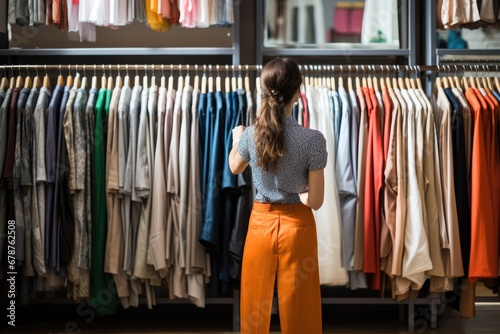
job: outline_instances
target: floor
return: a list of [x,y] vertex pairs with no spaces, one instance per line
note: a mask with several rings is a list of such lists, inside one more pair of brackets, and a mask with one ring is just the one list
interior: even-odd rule
[[[96,334],[101,333],[143,333],[147,334],[176,333],[232,333],[232,310],[230,305],[209,305],[204,309],[197,309],[191,305],[158,305],[151,311],[141,307],[137,309],[121,310],[115,316],[97,317],[87,308],[79,309],[72,305],[43,305],[37,304],[18,309],[15,329],[2,324],[1,333],[59,334],[66,333]],[[323,313],[324,319],[323,323],[324,333],[371,333],[375,334],[390,333],[407,334],[407,322],[398,320],[398,308],[393,306],[324,305]],[[428,308],[417,306],[416,310],[420,317],[415,321],[415,333],[433,334],[470,333],[476,334],[489,333],[499,333],[500,325],[500,304],[484,303],[477,305],[477,315],[475,319],[464,320],[460,319],[457,312],[448,308],[444,309],[438,317],[438,329],[432,330],[425,319],[428,314]],[[272,333],[279,333],[279,318],[273,314],[271,329]]]

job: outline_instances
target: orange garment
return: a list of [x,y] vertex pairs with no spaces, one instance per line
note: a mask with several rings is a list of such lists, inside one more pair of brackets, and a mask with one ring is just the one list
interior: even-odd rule
[[[471,212],[471,246],[469,272],[469,280],[474,283],[480,278],[487,277],[498,276],[498,231],[493,232],[499,226],[495,216],[496,210],[493,201],[494,197],[492,179],[491,166],[490,162],[493,139],[492,135],[490,106],[488,106],[479,89],[469,88],[466,92],[466,97],[472,109],[473,113],[474,127],[472,149]],[[493,268],[497,268],[495,272],[491,272]]]
[[278,294],[279,312],[282,334],[299,334],[303,333],[318,334],[322,333],[321,299],[319,277],[317,236],[314,217],[311,209],[302,204],[268,204],[255,202],[251,214],[243,255],[241,282],[240,323],[242,334],[269,334],[273,295],[276,279]]
[[149,27],[153,30],[160,32],[164,32],[170,29],[171,23],[169,19],[165,19],[154,10],[152,9],[158,7],[158,0],[145,0],[145,10],[147,23]]
[[383,141],[380,126],[380,119],[378,113],[378,103],[373,88],[363,88],[364,93],[369,97],[366,102],[369,107],[368,112],[369,125],[368,130],[368,138],[366,166],[364,214],[364,257],[363,272],[373,274],[372,281],[372,289],[380,290],[381,286],[380,253],[381,219],[381,196],[383,177],[383,166],[384,162],[383,147]]

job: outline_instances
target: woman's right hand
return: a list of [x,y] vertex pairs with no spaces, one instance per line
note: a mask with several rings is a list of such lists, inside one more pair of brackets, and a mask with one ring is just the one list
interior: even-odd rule
[[245,126],[241,125],[236,127],[232,130],[232,133],[233,145],[235,142],[239,142],[242,135],[245,129]]

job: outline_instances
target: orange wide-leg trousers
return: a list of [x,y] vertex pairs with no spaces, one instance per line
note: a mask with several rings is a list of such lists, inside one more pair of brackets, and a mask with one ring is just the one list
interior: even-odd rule
[[317,238],[314,217],[310,208],[302,204],[266,204],[255,202],[251,214],[242,262],[240,321],[241,333],[248,334],[258,334],[269,333],[274,289],[276,279],[277,285],[278,301],[281,330],[282,334],[322,334],[321,296],[319,278]]

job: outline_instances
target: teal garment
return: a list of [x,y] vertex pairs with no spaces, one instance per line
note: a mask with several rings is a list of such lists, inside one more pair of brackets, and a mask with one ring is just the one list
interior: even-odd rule
[[93,174],[94,184],[93,195],[94,199],[93,204],[93,217],[91,253],[90,292],[89,302],[101,315],[112,314],[116,313],[117,305],[116,289],[111,275],[104,273],[105,246],[107,229],[106,200],[105,177],[106,143],[104,131],[108,128],[104,126],[106,115],[109,109],[110,91],[103,88],[98,93],[95,110],[94,155]]

